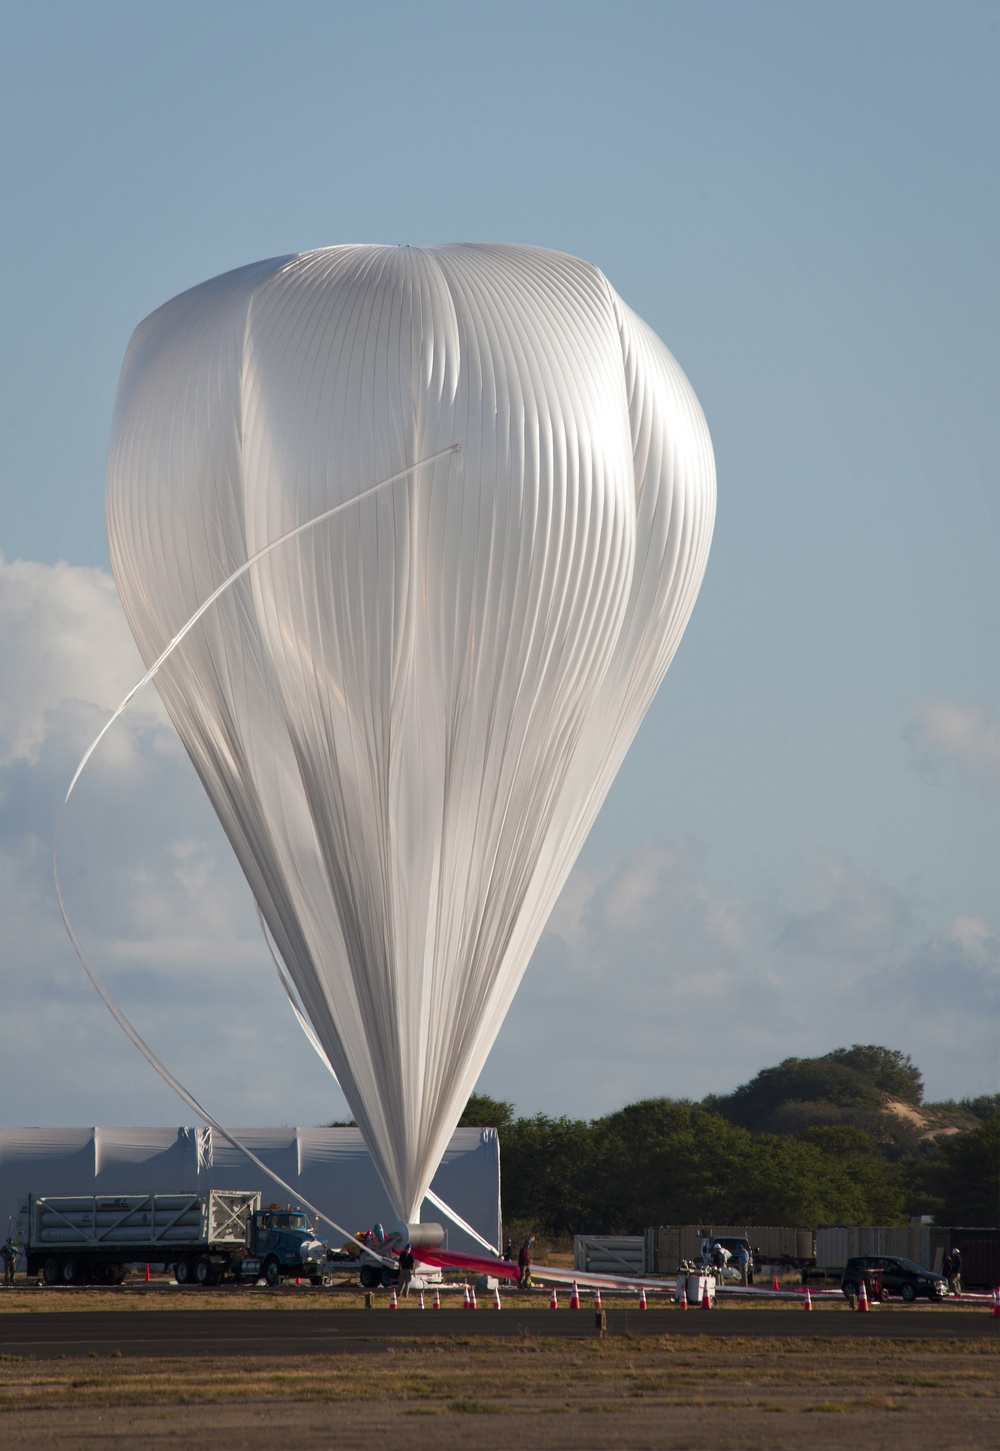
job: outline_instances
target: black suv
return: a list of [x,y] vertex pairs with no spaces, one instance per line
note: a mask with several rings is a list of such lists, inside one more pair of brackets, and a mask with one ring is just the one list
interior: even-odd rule
[[941,1276],[907,1258],[888,1256],[860,1256],[849,1260],[842,1274],[841,1288],[846,1297],[858,1296],[863,1271],[882,1270],[882,1300],[888,1299],[890,1295],[901,1295],[905,1301],[912,1302],[920,1295],[932,1300],[943,1300],[947,1294],[947,1283]]

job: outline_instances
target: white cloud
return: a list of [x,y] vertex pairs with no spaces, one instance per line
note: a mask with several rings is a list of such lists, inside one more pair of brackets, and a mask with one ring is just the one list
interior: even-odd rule
[[[733,891],[700,843],[682,836],[600,859],[591,853],[570,876],[481,1079],[483,1090],[514,1099],[522,1110],[596,1115],[646,1095],[698,1096],[734,1086],[770,1063],[859,1041],[879,1041],[913,1054],[936,1097],[995,1089],[994,1002],[998,941],[978,907],[926,922],[924,900],[839,857],[821,860],[793,908],[785,899],[777,860],[757,893]],[[150,1044],[208,1106],[230,1121],[320,1122],[344,1115],[345,1103],[297,1029],[261,940],[250,894],[197,780],[151,693],[119,721],[81,782],[66,819],[63,861],[71,912],[95,964]],[[0,890],[5,937],[0,969],[0,1120],[16,1122],[179,1122],[188,1114],[127,1043],[88,984],[59,922],[50,873],[54,816],[81,753],[140,672],[108,575],[100,571],[0,562]]]
[[978,918],[956,918],[937,933],[921,920],[921,903],[847,861],[819,861],[804,902],[791,909],[775,894],[765,902],[733,896],[712,883],[697,845],[681,840],[595,865],[570,878],[571,931],[564,936],[562,911],[557,907],[481,1079],[482,1090],[515,1100],[522,1110],[588,1115],[646,1096],[698,1097],[733,1087],[786,1056],[811,1056],[859,1041],[882,1043],[910,1053],[922,1068],[932,1097],[955,1097],[996,1090],[997,939]]
[[937,774],[950,762],[969,778],[994,790],[1000,789],[1000,719],[993,713],[975,705],[954,701],[924,701],[915,707],[902,733],[912,750],[916,767],[928,774]]
[[[17,760],[37,761],[46,736],[66,726],[70,701],[100,708],[101,715],[109,714],[144,671],[127,627],[112,579],[106,571],[61,563],[53,566],[22,560],[6,561],[0,558],[0,761],[5,765]],[[160,715],[156,695],[153,691],[136,702],[135,715]]]
[[[62,869],[72,921],[96,967],[149,1044],[212,1110],[232,1121],[322,1122],[345,1114],[344,1100],[295,1024],[260,934],[248,887],[152,688],[147,688],[104,740],[70,802],[63,828]],[[0,898],[5,946],[0,961],[0,1122],[179,1122],[191,1116],[127,1042],[89,984],[60,922],[52,878],[52,840],[56,814],[80,756],[143,670],[107,572],[0,559]]]

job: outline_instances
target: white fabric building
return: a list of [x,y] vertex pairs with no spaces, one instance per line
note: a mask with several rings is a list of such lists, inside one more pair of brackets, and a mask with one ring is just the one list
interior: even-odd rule
[[[0,1230],[5,1238],[28,1194],[40,1195],[153,1193],[209,1189],[260,1189],[264,1203],[285,1201],[288,1196],[210,1128],[0,1128]],[[309,1201],[351,1232],[394,1220],[387,1197],[358,1128],[293,1127],[236,1129],[233,1133]],[[432,1184],[433,1191],[493,1245],[500,1245],[501,1223],[499,1143],[495,1129],[462,1128],[455,1130]],[[426,1202],[421,1218],[442,1222],[450,1249],[477,1252],[482,1247]],[[321,1227],[321,1235],[337,1247],[335,1235]]]

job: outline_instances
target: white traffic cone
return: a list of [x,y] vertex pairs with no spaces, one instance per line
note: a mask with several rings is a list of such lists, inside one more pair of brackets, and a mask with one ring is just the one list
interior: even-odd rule
[[498,1287],[495,1287],[494,1292],[492,1309],[499,1310],[502,1308]]
[[418,1294],[418,1309],[423,1310],[425,1309],[424,1295],[422,1289]]
[[469,1297],[469,1307],[472,1311],[477,1309],[477,1304],[474,1285],[470,1286]]
[[681,1310],[688,1310],[688,1301],[686,1291],[686,1277],[682,1284],[678,1303]]
[[594,1308],[596,1312],[602,1309],[602,1305],[600,1287],[596,1287],[594,1294]]
[[647,1301],[644,1286],[640,1286],[638,1307],[641,1311],[647,1309]]
[[554,1284],[552,1287],[549,1305],[550,1310],[554,1310],[558,1308],[558,1300],[556,1287]]
[[859,1289],[857,1310],[860,1312],[869,1312],[870,1308],[865,1280],[862,1276]]
[[440,1293],[439,1289],[435,1287],[432,1303],[432,1309],[437,1310],[441,1309]]
[[572,1310],[580,1310],[580,1297],[577,1282],[573,1281],[569,1307]]
[[467,1283],[463,1287],[463,1305],[462,1307],[465,1311],[471,1308],[470,1303],[470,1289]]
[[394,1286],[391,1290],[388,1309],[392,1310],[396,1310],[398,1306],[397,1292]]

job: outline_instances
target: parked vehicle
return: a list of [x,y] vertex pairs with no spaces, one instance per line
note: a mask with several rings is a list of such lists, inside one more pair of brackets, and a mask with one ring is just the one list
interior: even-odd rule
[[881,1299],[886,1300],[893,1295],[900,1295],[906,1301],[911,1302],[922,1296],[930,1300],[943,1300],[947,1294],[947,1282],[940,1276],[907,1257],[859,1256],[850,1259],[843,1270],[841,1287],[845,1297],[852,1298],[859,1294],[861,1282],[866,1271],[879,1271],[881,1275]]
[[261,1275],[273,1286],[290,1276],[303,1277],[321,1285],[329,1256],[327,1244],[317,1238],[304,1212],[274,1205],[261,1209],[259,1192],[211,1190],[206,1193],[100,1196],[30,1196],[19,1214],[17,1238],[26,1257],[28,1275],[40,1275],[48,1284],[121,1283],[129,1263],[154,1262],[172,1266],[178,1284],[206,1286],[228,1279],[254,1283]]

